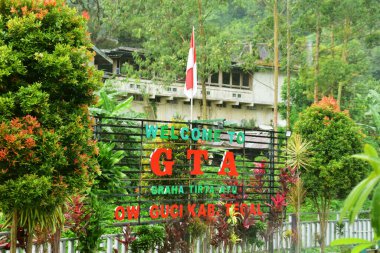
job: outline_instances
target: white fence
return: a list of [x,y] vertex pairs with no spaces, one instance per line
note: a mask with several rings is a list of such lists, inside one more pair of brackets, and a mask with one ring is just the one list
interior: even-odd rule
[[[373,239],[373,233],[369,219],[356,219],[353,225],[349,225],[348,221],[344,221],[344,226],[342,230],[342,234],[340,236],[336,228],[337,220],[330,220],[328,223],[326,237],[326,245],[330,245],[330,242],[338,238],[348,238],[350,237],[371,240]],[[318,222],[313,222],[301,222],[301,241],[303,249],[319,247],[318,239],[320,235],[320,226]],[[101,246],[104,250],[101,252],[112,253],[126,253],[124,245],[115,239],[121,235],[103,235],[102,238]],[[274,236],[274,248],[277,249],[281,248],[286,249],[290,247],[290,237],[286,236],[291,229],[291,216],[289,216],[289,222],[284,223],[282,231],[277,231]],[[75,238],[63,238],[60,242],[60,253],[79,253],[76,249],[78,242]],[[213,249],[203,240],[198,240],[195,249],[196,252],[221,253],[225,252],[222,248]],[[244,246],[240,244],[233,248],[233,253],[239,253],[260,251],[263,249],[258,249],[246,244]],[[33,249],[33,253],[42,253],[42,246],[38,250],[34,245]],[[10,250],[0,249],[0,253],[9,253]],[[47,252],[51,252],[50,244]],[[19,253],[25,252],[23,250],[16,251]],[[0,233],[0,237],[5,234],[7,233]]]

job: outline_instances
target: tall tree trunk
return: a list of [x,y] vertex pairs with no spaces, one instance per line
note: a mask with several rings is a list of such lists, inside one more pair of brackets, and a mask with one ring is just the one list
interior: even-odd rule
[[331,43],[330,48],[331,46],[331,52],[330,50],[332,58],[336,57],[335,56],[334,50],[335,44],[334,28],[334,24],[331,24],[331,30],[330,39]]
[[33,235],[34,237],[33,231],[28,231],[27,238],[26,249],[26,253],[32,253],[33,247]]
[[12,222],[11,231],[11,244],[10,253],[16,253],[17,243],[17,239],[18,221],[18,214],[16,210],[14,211],[13,212]]
[[290,58],[291,48],[290,50],[291,45],[290,28],[291,30],[290,23],[290,0],[287,0],[287,25],[287,106],[286,123],[287,125],[286,126],[289,131],[290,127]]
[[278,38],[278,7],[277,0],[274,0],[273,17],[274,15],[274,105],[273,126],[275,131],[277,131],[278,119],[278,85],[279,65],[279,59]]
[[[202,0],[198,0],[198,21],[199,25],[200,43],[199,42],[200,49],[201,53],[202,51],[201,60],[201,66],[205,66],[207,60],[207,56],[204,52],[203,49],[206,42],[205,37],[205,33],[202,16]],[[207,96],[206,81],[204,76],[201,72],[200,78],[202,89],[202,119],[204,120],[208,119],[207,112]]]
[[149,100],[149,93],[142,93],[143,98],[143,102],[144,106],[143,106],[145,114],[146,114],[148,119],[154,120],[156,119],[156,115],[154,110]]
[[[347,57],[348,55],[347,46],[350,33],[350,21],[348,17],[345,17],[344,22],[344,31],[343,46],[342,57],[342,61],[345,63],[347,63]],[[338,85],[338,90],[337,103],[340,107],[341,104],[341,100],[343,87],[343,83],[341,80]]]
[[319,68],[319,60],[320,42],[320,36],[321,32],[320,21],[320,13],[318,9],[317,11],[316,30],[316,37],[315,54],[315,58],[314,67],[315,71],[314,78],[315,78],[314,83],[314,103],[317,103],[318,101],[318,86]]
[[320,235],[320,241],[321,253],[323,253],[325,252],[326,244],[326,237],[327,225],[329,216],[330,200],[325,198],[321,197],[321,203],[320,207],[318,211],[319,215],[319,221],[321,230]]
[[52,238],[52,253],[60,253],[60,242],[61,234],[61,230],[59,227],[53,235]]

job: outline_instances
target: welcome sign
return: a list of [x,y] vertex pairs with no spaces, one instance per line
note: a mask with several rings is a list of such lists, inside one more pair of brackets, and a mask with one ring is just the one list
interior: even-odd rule
[[100,141],[113,141],[118,144],[117,149],[125,150],[126,156],[121,164],[129,167],[123,172],[127,175],[126,184],[127,192],[122,194],[115,202],[114,217],[118,224],[132,223],[137,224],[161,221],[168,219],[182,218],[186,215],[193,217],[206,218],[220,215],[229,216],[231,212],[238,212],[244,215],[253,215],[258,218],[269,211],[265,203],[270,202],[270,197],[274,194],[276,169],[274,155],[274,134],[266,131],[256,131],[240,128],[219,128],[213,125],[201,124],[191,124],[184,122],[167,122],[140,120],[133,120],[133,124],[125,124],[126,119],[103,118],[98,120],[95,132]]

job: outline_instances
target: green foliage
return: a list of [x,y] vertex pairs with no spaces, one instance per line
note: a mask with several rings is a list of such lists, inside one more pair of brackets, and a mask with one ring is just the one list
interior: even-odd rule
[[307,168],[309,165],[310,155],[311,155],[309,151],[310,146],[310,142],[303,141],[301,136],[297,134],[293,134],[289,140],[286,148],[287,160],[286,162],[288,166],[299,169],[302,168]]
[[[22,65],[21,61],[18,57],[18,56],[17,52],[12,50],[12,48],[7,46],[8,45],[3,45],[4,43],[1,39],[0,42],[0,81],[1,81],[12,74],[13,73],[23,74],[27,71],[25,71],[25,67]],[[2,21],[3,21],[2,17],[0,15],[0,22],[3,23]]]
[[25,115],[26,114],[32,114],[41,117],[45,115],[49,114],[49,93],[41,91],[41,83],[37,83],[32,85],[24,87],[20,87],[19,91],[15,95],[15,100],[20,102],[18,105],[21,113]]
[[86,253],[92,253],[97,252],[104,249],[100,247],[100,240],[101,236],[105,233],[106,219],[107,213],[108,211],[106,207],[103,202],[99,201],[96,196],[92,195],[89,199],[87,204],[91,211],[91,215],[88,221],[82,225],[84,229],[82,233],[79,233],[78,238],[79,236],[79,251]]
[[[31,232],[38,224],[41,229],[51,228],[53,223],[53,228],[59,227],[63,220],[62,213],[58,220],[56,220],[54,214],[56,211],[56,207],[62,204],[64,200],[64,191],[61,185],[52,185],[51,178],[45,176],[29,175],[27,174],[15,180],[8,180],[6,184],[0,186],[0,197],[3,210],[8,213],[14,210],[18,210],[19,216],[19,226],[26,228]],[[45,211],[43,212],[36,212],[34,208],[37,206]],[[8,218],[6,225],[12,221]],[[50,197],[54,194],[55,198]],[[8,199],[8,202],[3,200]]]
[[93,194],[91,194],[85,197],[79,195],[73,196],[67,204],[67,211],[65,215],[66,220],[65,224],[74,234],[79,240],[79,244],[78,249],[82,252],[89,253],[96,252],[103,249],[100,248],[100,238],[102,234],[104,234],[106,225],[105,221],[105,217],[107,213],[106,207],[103,203],[98,201],[97,196]]
[[131,244],[131,249],[133,253],[147,252],[151,250],[154,250],[158,248],[162,245],[165,238],[165,234],[164,229],[162,226],[154,225],[156,226],[144,226],[138,227],[136,232],[137,238]]
[[321,102],[310,107],[303,112],[295,126],[295,132],[301,135],[304,140],[310,142],[310,151],[314,155],[310,160],[310,168],[302,171],[302,175],[307,191],[313,196],[322,196],[327,199],[340,198],[346,195],[351,187],[357,183],[366,174],[366,169],[364,165],[355,161],[350,155],[360,152],[363,136],[358,128],[345,112],[341,112],[333,99],[324,98]]
[[117,151],[112,151],[115,147],[115,143],[106,143],[98,142],[99,151],[98,162],[100,166],[101,170],[101,174],[96,177],[96,181],[97,181],[96,185],[93,190],[99,190],[100,192],[105,191],[109,193],[116,193],[120,194],[125,192],[122,181],[126,176],[121,170],[126,169],[126,167],[116,165],[125,157],[125,153],[121,150]]
[[13,229],[22,226],[28,229],[29,236],[33,235],[34,229],[40,230],[47,234],[61,228],[63,223],[63,206],[67,197],[76,192],[85,190],[92,184],[94,177],[98,172],[95,144],[92,140],[91,123],[88,114],[88,105],[94,102],[94,91],[98,89],[101,83],[101,73],[88,63],[94,55],[90,51],[92,46],[86,31],[86,20],[77,14],[75,10],[66,6],[63,0],[39,1],[24,0],[16,1],[8,0],[0,2],[0,154],[0,207],[9,223],[14,216]]
[[355,238],[341,238],[334,240],[331,244],[331,246],[346,245],[355,245],[352,250],[351,253],[359,253],[363,251],[364,250],[376,245],[376,242],[372,242],[367,240]]
[[205,234],[207,229],[207,225],[202,220],[197,217],[196,217],[192,219],[187,228],[188,232],[193,240],[193,242],[195,238],[198,238]]
[[342,219],[344,215],[348,214],[349,221],[352,223],[355,219],[362,207],[364,202],[368,197],[371,192],[375,192],[372,199],[371,212],[371,224],[375,232],[375,238],[379,238],[380,234],[380,189],[379,185],[380,179],[380,160],[376,151],[373,147],[367,144],[364,148],[364,154],[358,154],[353,156],[366,161],[372,166],[373,170],[369,175],[369,176],[359,183],[351,192],[346,199],[344,205],[342,209]]
[[112,100],[108,94],[107,95],[105,91],[101,91],[100,94],[100,98],[98,103],[97,106],[100,107],[98,110],[93,110],[97,115],[118,116],[123,116],[122,110],[128,110],[126,109],[130,108],[133,97],[130,97],[126,100],[118,104],[117,104],[115,100]]
[[[90,108],[91,113],[96,116],[115,117],[136,118],[134,117],[144,118],[144,115],[135,112],[130,108],[132,108],[133,96],[131,96],[124,100],[122,99],[128,95],[123,92],[118,91],[116,87],[112,83],[107,80],[105,84],[99,92],[99,97],[98,101],[95,106]],[[108,130],[112,131],[111,129]]]

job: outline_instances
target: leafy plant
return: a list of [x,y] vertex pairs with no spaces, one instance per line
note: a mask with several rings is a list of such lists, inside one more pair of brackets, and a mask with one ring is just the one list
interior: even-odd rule
[[[86,19],[78,15],[75,10],[66,5],[64,0],[35,1],[29,0],[12,1],[7,0],[0,3],[0,31],[1,37],[0,48],[0,125],[6,129],[0,129],[0,189],[0,205],[8,220],[12,218],[12,234],[11,253],[16,251],[16,233],[19,226],[23,226],[28,234],[27,252],[31,252],[34,228],[47,233],[57,232],[57,241],[63,222],[62,218],[63,208],[66,198],[75,192],[86,190],[93,180],[94,176],[98,171],[95,144],[92,140],[91,124],[88,115],[88,105],[95,101],[93,92],[100,87],[102,74],[88,63],[94,55],[90,50],[92,46],[86,31]],[[54,242],[51,246],[56,253],[57,246]]]
[[299,120],[295,126],[295,132],[300,135],[304,141],[310,142],[308,149],[312,154],[309,160],[307,169],[301,167],[300,170],[305,187],[320,215],[321,235],[321,247],[324,248],[325,238],[324,238],[327,225],[328,214],[332,199],[341,198],[349,191],[351,187],[361,180],[364,176],[367,170],[363,163],[359,163],[350,156],[361,151],[363,135],[360,130],[349,116],[348,112],[342,111],[336,101],[331,97],[324,97],[321,101],[306,109],[300,116]]
[[132,104],[133,98],[132,96],[127,99],[124,101],[119,103],[117,102],[114,94],[107,94],[105,90],[101,90],[99,94],[100,94],[99,100],[95,107],[90,109],[94,115],[102,116],[115,117],[122,117],[127,115],[129,113],[125,112],[130,108]]
[[302,168],[306,168],[311,165],[310,164],[310,159],[311,151],[310,153],[311,143],[306,141],[302,139],[301,135],[300,135],[296,133],[291,136],[291,137],[288,142],[288,144],[286,148],[286,154],[287,159],[286,162],[289,167],[298,169]]
[[132,232],[131,228],[129,224],[127,224],[123,229],[122,235],[122,239],[117,238],[117,240],[125,246],[125,251],[128,252],[130,244],[134,241],[136,240],[136,236],[132,234]]
[[373,193],[371,211],[371,225],[374,231],[374,237],[372,241],[364,240],[363,239],[349,238],[338,239],[332,242],[332,245],[338,245],[359,244],[353,248],[353,252],[359,252],[367,248],[377,245],[380,239],[380,163],[380,159],[375,149],[367,143],[364,147],[364,153],[353,155],[353,157],[366,161],[371,165],[373,169],[369,176],[360,182],[351,192],[347,197],[342,208],[340,222],[342,222],[344,216],[348,215],[349,222],[353,223],[367,198],[372,191]]
[[162,245],[164,241],[165,237],[164,227],[158,225],[152,226],[145,225],[137,228],[136,235],[136,240],[134,240],[131,244],[131,249],[133,253],[147,252],[151,250],[159,249]]
[[123,179],[127,176],[121,171],[127,167],[121,166],[116,165],[125,157],[125,152],[121,150],[114,151],[115,143],[98,142],[99,154],[97,158],[101,170],[101,174],[96,177],[96,184],[93,188],[93,191],[97,191],[110,193],[114,192],[120,194],[126,192],[123,184]]
[[70,202],[67,205],[67,211],[65,215],[66,220],[66,224],[74,234],[78,237],[79,241],[79,249],[81,252],[90,253],[96,252],[102,249],[99,247],[101,235],[104,233],[104,211],[104,207],[97,201],[96,196],[86,197],[78,195],[72,197]]

